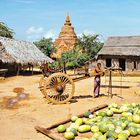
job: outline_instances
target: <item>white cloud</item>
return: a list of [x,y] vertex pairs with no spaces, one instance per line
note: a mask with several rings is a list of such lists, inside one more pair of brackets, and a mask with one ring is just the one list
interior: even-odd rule
[[49,30],[45,32],[44,28],[42,27],[38,27],[33,26],[29,27],[26,31],[27,36],[27,40],[35,41],[41,39],[43,37],[48,38],[52,38],[54,40],[56,36],[56,34],[54,30],[52,29]]
[[42,31],[45,30],[41,27],[36,27],[32,26],[28,28],[26,32],[28,35],[36,34],[40,34],[44,32]]
[[84,29],[86,30],[83,30],[83,32],[78,34],[77,36],[81,37],[82,35],[83,34],[88,35],[92,34],[96,34],[97,33],[93,31],[88,29]]
[[51,29],[47,31],[44,35],[45,38],[53,38],[54,40],[55,36],[55,33],[53,29]]

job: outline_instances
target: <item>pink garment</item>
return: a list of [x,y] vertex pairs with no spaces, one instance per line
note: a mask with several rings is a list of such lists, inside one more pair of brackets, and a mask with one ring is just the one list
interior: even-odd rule
[[94,79],[94,97],[95,97],[99,96],[100,90],[100,76],[96,76]]

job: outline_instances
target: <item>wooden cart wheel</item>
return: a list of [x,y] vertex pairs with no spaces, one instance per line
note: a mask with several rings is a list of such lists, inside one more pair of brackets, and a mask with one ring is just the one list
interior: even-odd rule
[[44,87],[47,77],[42,76],[39,82],[39,87],[41,92],[45,97],[44,91]]
[[43,93],[47,99],[48,100],[53,103],[56,104],[61,104],[65,103],[71,99],[74,94],[75,87],[74,84],[73,80],[67,75],[63,73],[54,73],[45,80],[44,88]]

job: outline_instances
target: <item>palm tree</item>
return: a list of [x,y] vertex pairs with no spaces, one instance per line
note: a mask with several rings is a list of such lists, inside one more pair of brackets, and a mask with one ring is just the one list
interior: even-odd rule
[[0,36],[6,37],[9,38],[13,38],[13,34],[14,34],[13,30],[6,26],[8,25],[4,24],[6,23],[0,22]]

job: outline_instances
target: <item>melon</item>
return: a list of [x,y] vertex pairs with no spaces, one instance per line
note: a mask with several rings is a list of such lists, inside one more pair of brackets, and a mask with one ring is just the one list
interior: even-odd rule
[[82,126],[83,122],[82,118],[78,118],[75,122],[75,124],[80,126],[81,124]]
[[92,113],[88,111],[89,112],[86,112],[84,113],[84,117],[89,118],[89,115],[92,115]]
[[102,137],[102,133],[100,132],[96,132],[93,134],[93,138],[98,139],[101,135]]
[[97,126],[92,126],[91,129],[92,132],[94,133],[99,131],[99,127]]
[[74,122],[79,118],[76,116],[72,116],[71,119],[72,122]]
[[76,129],[75,128],[71,128],[70,131],[71,132],[75,135],[73,136],[77,136],[78,134]]
[[128,139],[129,136],[125,133],[121,132],[123,133],[121,133],[118,135],[118,139]]
[[71,132],[65,132],[64,134],[64,138],[68,139],[69,140],[73,140],[75,137],[73,133]]
[[118,135],[115,131],[108,131],[106,134],[108,138],[110,138],[117,139]]
[[140,123],[140,115],[136,114],[134,115],[133,116],[133,122],[138,123]]
[[101,124],[99,125],[99,129],[102,133],[106,133],[109,129],[107,125],[105,124]]
[[135,136],[137,135],[137,129],[135,127],[131,127],[127,130],[130,132],[130,135]]
[[64,125],[60,125],[57,127],[57,131],[60,133],[62,133],[66,131],[66,127]]
[[109,110],[108,109],[106,113],[108,117],[109,115],[109,117],[112,116],[113,116],[113,111]]
[[90,131],[91,129],[92,128],[88,125],[82,125],[80,126],[79,126],[78,130],[80,133],[84,133]]

